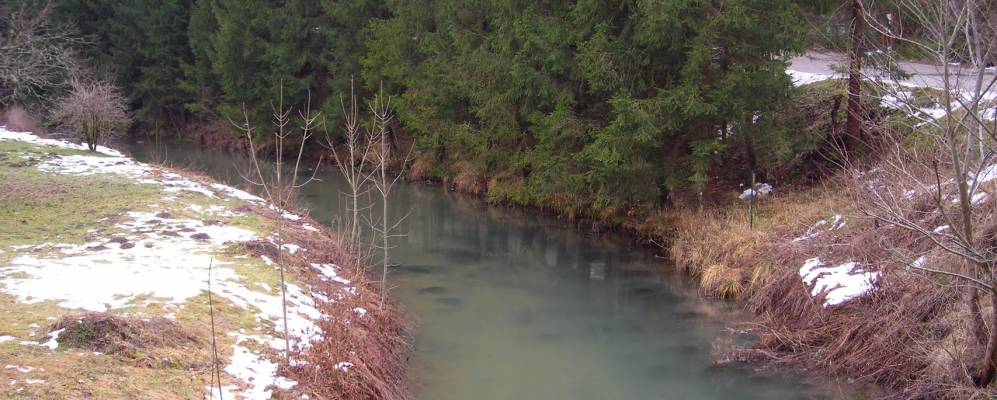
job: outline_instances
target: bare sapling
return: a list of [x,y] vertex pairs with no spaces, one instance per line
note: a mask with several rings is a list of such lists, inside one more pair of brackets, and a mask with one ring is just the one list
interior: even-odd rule
[[212,364],[212,376],[211,380],[213,385],[217,383],[218,396],[219,400],[223,399],[219,361],[216,338],[216,328],[214,314],[212,292],[212,275],[213,259],[210,260],[208,268],[208,282],[207,280],[208,289],[207,293],[211,328]]
[[[993,187],[997,173],[997,136],[994,119],[994,91],[997,79],[986,67],[995,58],[995,14],[997,7],[993,2],[980,0],[952,1],[918,0],[898,0],[895,5],[925,32],[917,36],[901,35],[891,22],[869,18],[870,27],[894,42],[906,44],[934,62],[938,67],[937,81],[925,82],[938,89],[926,109],[923,91],[917,91],[895,77],[869,81],[885,106],[898,109],[912,121],[913,130],[907,134],[888,127],[885,132],[892,140],[886,140],[884,181],[904,183],[907,187],[903,191],[883,185],[873,185],[867,189],[868,215],[880,222],[912,232],[936,251],[959,261],[951,266],[925,262],[923,258],[907,261],[910,270],[929,277],[945,277],[945,288],[960,292],[965,299],[974,343],[967,354],[978,354],[966,369],[965,374],[977,386],[988,386],[994,379],[997,368],[997,226],[993,213],[997,198]],[[927,147],[913,146],[907,140],[909,134],[928,143]],[[989,307],[981,307],[982,296],[989,300]],[[916,202],[916,198],[925,198],[929,206]]]
[[861,142],[863,111],[861,101],[861,76],[863,53],[865,18],[865,10],[862,0],[851,0],[852,16],[852,37],[850,53],[849,74],[847,89],[848,96],[847,105],[846,143],[851,151],[857,151]]
[[68,129],[80,135],[82,140],[86,143],[90,151],[96,151],[98,145],[113,137],[123,134],[131,122],[128,110],[128,102],[117,87],[108,82],[100,80],[87,80],[76,78],[71,81],[69,93],[57,101],[52,118],[64,128]]
[[335,139],[326,135],[326,145],[332,153],[338,169],[347,184],[349,193],[345,193],[348,203],[348,243],[350,247],[350,254],[359,258],[361,238],[360,231],[360,198],[370,191],[366,185],[371,177],[367,170],[369,157],[375,142],[367,139],[360,120],[358,101],[351,79],[351,89],[349,107],[341,98],[341,106],[344,118],[342,149],[337,150],[337,144]]
[[[260,188],[275,213],[275,223],[276,227],[274,240],[277,250],[277,258],[276,263],[280,274],[285,352],[285,362],[290,363],[291,346],[287,315],[287,295],[284,256],[285,247],[284,238],[284,225],[290,214],[289,210],[298,190],[314,180],[321,158],[316,165],[311,176],[306,179],[301,178],[301,165],[304,153],[305,145],[318,127],[319,114],[311,111],[310,96],[304,109],[298,113],[301,125],[292,126],[292,109],[285,107],[283,101],[283,87],[281,87],[279,101],[275,104],[271,103],[273,130],[271,135],[275,149],[275,155],[271,164],[264,168],[254,142],[256,129],[252,126],[248,112],[244,105],[243,110],[244,123],[235,125],[245,133],[253,171],[242,178],[250,184]],[[285,160],[288,147],[292,149],[297,140],[297,149],[291,164]]]
[[387,285],[390,265],[389,253],[390,247],[390,238],[402,236],[394,233],[396,229],[404,220],[404,216],[393,222],[389,214],[389,204],[391,193],[395,185],[403,176],[403,170],[409,159],[410,151],[406,156],[395,159],[399,166],[399,173],[392,176],[387,172],[393,159],[389,137],[390,124],[393,117],[389,98],[381,90],[375,100],[369,105],[373,119],[372,127],[367,131],[367,142],[376,143],[373,150],[374,168],[370,175],[376,195],[380,197],[381,211],[381,217],[378,223],[371,222],[372,229],[381,241],[377,246],[381,253],[381,292],[379,307],[383,308],[389,289]]

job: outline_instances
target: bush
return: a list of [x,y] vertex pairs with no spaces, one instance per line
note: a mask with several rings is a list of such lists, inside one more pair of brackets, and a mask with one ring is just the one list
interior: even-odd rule
[[62,127],[80,135],[82,140],[86,142],[91,151],[95,151],[99,143],[124,132],[131,123],[131,119],[128,113],[128,102],[117,87],[110,83],[99,80],[88,82],[75,78],[71,83],[71,90],[67,95],[58,101],[53,117]]

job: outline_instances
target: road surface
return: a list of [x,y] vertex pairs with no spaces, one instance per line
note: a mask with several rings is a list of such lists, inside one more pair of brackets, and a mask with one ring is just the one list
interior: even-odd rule
[[[833,76],[843,78],[847,76],[848,58],[845,54],[829,52],[810,51],[803,55],[792,58],[790,70],[808,74]],[[899,62],[901,69],[910,74],[911,78],[902,82],[908,85],[944,89],[942,66],[923,63],[907,62]],[[976,70],[954,64],[949,64],[956,78],[953,83],[955,87],[964,91],[971,91],[976,81]],[[874,68],[863,68],[863,74],[867,77],[883,77],[882,71]],[[984,86],[994,81],[996,69],[992,67],[987,70],[984,80]],[[992,93],[997,88],[991,88]]]

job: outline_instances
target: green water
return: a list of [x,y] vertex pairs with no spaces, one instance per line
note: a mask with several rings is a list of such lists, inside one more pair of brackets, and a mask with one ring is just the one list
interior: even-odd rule
[[[601,399],[818,399],[847,397],[837,388],[792,375],[754,372],[747,368],[713,367],[711,352],[715,344],[739,339],[728,330],[746,317],[729,305],[701,299],[679,274],[666,272],[669,266],[649,249],[635,247],[620,239],[595,237],[534,213],[490,207],[477,200],[432,186],[402,183],[391,198],[390,218],[405,216],[391,252],[392,262],[399,263],[390,276],[391,294],[402,303],[418,325],[411,370],[418,400]],[[238,187],[245,187],[237,169],[246,167],[244,157],[203,151],[193,146],[176,144],[163,147],[133,142],[132,151],[139,160],[163,161],[201,172]],[[335,225],[345,207],[342,182],[331,168],[318,174],[320,181],[303,188],[301,202],[317,220]]]

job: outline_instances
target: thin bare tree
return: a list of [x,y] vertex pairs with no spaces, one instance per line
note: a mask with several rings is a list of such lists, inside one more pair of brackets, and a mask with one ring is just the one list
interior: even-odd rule
[[[900,35],[890,22],[869,19],[870,26],[878,32],[915,49],[937,64],[940,91],[933,101],[938,106],[931,109],[925,108],[923,96],[909,88],[912,83],[882,76],[869,77],[876,94],[885,105],[901,110],[914,122],[913,134],[928,140],[928,148],[904,145],[904,134],[887,128],[884,133],[893,135],[885,147],[883,181],[902,182],[906,185],[873,185],[866,189],[867,214],[881,222],[913,232],[933,249],[961,260],[955,265],[933,265],[921,259],[909,263],[911,270],[931,276],[944,275],[958,283],[949,287],[963,292],[971,320],[971,329],[976,339],[978,360],[967,373],[977,386],[985,386],[994,380],[997,367],[997,224],[992,213],[997,197],[993,186],[997,173],[997,130],[993,121],[994,93],[997,78],[986,69],[987,60],[992,60],[997,42],[994,31],[996,5],[992,1],[978,0],[939,1],[933,0],[895,0],[896,5],[924,31],[920,36]],[[989,298],[990,306],[986,319],[980,304],[981,295]],[[916,199],[927,199],[928,209],[924,204]]]
[[[403,177],[404,169],[408,162],[411,150],[403,157],[393,156],[389,135],[390,124],[393,117],[390,101],[390,97],[386,96],[382,88],[369,107],[373,118],[372,128],[368,130],[367,143],[376,143],[373,151],[374,167],[370,179],[376,193],[380,198],[381,212],[379,223],[371,223],[372,229],[381,241],[377,247],[382,251],[381,258],[381,294],[379,307],[383,308],[389,289],[387,285],[390,265],[389,254],[391,238],[401,236],[394,233],[396,229],[404,220],[407,215],[400,217],[392,223],[389,213],[389,204],[392,191],[399,180]],[[388,171],[393,161],[399,168],[398,173],[392,176]]]
[[349,220],[349,238],[348,242],[351,247],[351,254],[360,257],[360,215],[361,209],[359,199],[368,192],[367,183],[371,177],[368,168],[368,160],[375,142],[368,139],[361,124],[358,101],[351,78],[351,87],[349,108],[341,98],[341,106],[344,117],[343,136],[342,150],[337,150],[337,142],[332,136],[326,135],[326,145],[332,153],[338,169],[349,187],[346,195],[350,204],[347,211]]
[[212,384],[217,383],[218,397],[219,400],[223,400],[223,395],[220,371],[220,364],[218,354],[216,336],[216,325],[214,315],[212,292],[212,276],[213,258],[209,261],[208,272],[208,292],[207,290],[211,329],[212,365]]
[[851,0],[852,18],[852,34],[848,84],[847,88],[848,92],[847,109],[846,138],[850,151],[857,151],[861,142],[863,120],[863,108],[861,102],[861,82],[862,60],[864,56],[864,28],[866,24],[865,9],[862,0]]
[[[284,223],[292,215],[289,211],[298,190],[316,179],[315,174],[321,161],[320,157],[311,176],[303,180],[300,173],[306,144],[317,128],[320,114],[312,111],[310,93],[306,105],[298,114],[300,118],[300,125],[293,127],[291,116],[293,109],[285,108],[283,96],[283,85],[281,85],[279,99],[276,105],[271,102],[273,131],[271,135],[275,149],[275,155],[271,165],[264,167],[260,159],[255,142],[257,129],[253,126],[247,109],[243,106],[243,123],[234,125],[244,133],[252,166],[251,176],[243,176],[243,179],[252,185],[260,188],[275,213],[275,244],[277,248],[277,264],[280,274],[285,352],[285,362],[290,363],[291,348],[287,317],[287,308],[285,266],[283,254],[285,250],[284,241]],[[285,159],[287,152],[286,148],[292,148],[297,140],[297,151],[293,154],[293,164],[289,165]]]
[[93,80],[73,79],[70,84],[71,89],[68,94],[58,100],[53,113],[52,118],[64,128],[79,134],[90,150],[95,151],[98,145],[110,138],[122,134],[131,123],[131,119],[128,112],[128,102],[117,87],[108,82],[100,80]]

